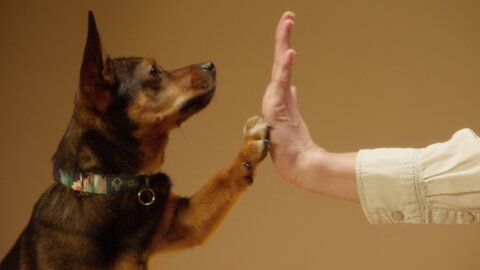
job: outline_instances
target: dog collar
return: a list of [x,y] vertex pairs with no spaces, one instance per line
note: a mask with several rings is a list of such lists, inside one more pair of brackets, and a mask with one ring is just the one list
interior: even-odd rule
[[140,202],[144,205],[152,205],[155,199],[155,192],[150,187],[149,180],[146,175],[116,174],[117,175],[103,175],[91,173],[73,172],[66,171],[54,165],[53,177],[54,175],[54,180],[82,194],[86,193],[112,195],[124,193],[130,191],[138,191],[138,197]]

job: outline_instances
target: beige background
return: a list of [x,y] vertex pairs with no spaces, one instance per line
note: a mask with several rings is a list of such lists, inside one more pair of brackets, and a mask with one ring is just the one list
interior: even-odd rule
[[[0,257],[3,257],[27,222],[34,202],[52,181],[50,159],[71,115],[86,31],[87,12],[90,8],[95,12],[104,45],[112,56],[151,56],[168,69],[211,59],[218,67],[218,93],[210,107],[189,121],[173,134],[169,147],[165,169],[175,181],[175,191],[185,195],[192,194],[233,156],[241,143],[241,126],[249,116],[259,113],[263,90],[268,82],[272,57],[273,34],[278,17],[284,10],[292,9],[297,15],[293,44],[298,53],[295,65],[294,81],[300,92],[302,111],[316,141],[331,151],[353,151],[369,147],[419,147],[449,138],[458,128],[469,127],[480,133],[480,1],[426,1],[416,0],[394,1],[301,1],[255,0],[231,1],[221,0],[183,1],[26,1],[2,0],[0,4],[0,223]],[[478,269],[479,226],[446,226],[368,225],[359,205],[310,194],[280,181],[268,159],[261,166],[254,186],[249,190],[218,232],[205,246],[165,256],[155,263],[155,269],[444,269]]]

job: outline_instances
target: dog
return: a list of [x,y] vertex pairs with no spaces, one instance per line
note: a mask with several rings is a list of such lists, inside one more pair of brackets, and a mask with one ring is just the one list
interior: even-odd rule
[[201,244],[215,231],[239,197],[252,183],[255,170],[259,162],[268,154],[270,126],[260,117],[249,118],[244,127],[244,142],[231,164],[221,170],[192,197],[181,197],[172,193],[169,177],[161,171],[170,131],[207,106],[214,95],[216,87],[216,69],[212,62],[202,63],[171,71],[164,70],[152,59],[137,57],[110,58],[103,50],[93,13],[89,12],[88,33],[80,75],[80,86],[75,97],[74,113],[66,131],[52,159],[55,182],[51,185],[35,204],[30,221],[13,247],[0,264],[1,269],[148,269],[149,258],[164,251],[177,250]]

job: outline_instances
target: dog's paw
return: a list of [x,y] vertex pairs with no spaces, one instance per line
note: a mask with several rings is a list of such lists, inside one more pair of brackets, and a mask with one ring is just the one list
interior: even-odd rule
[[253,170],[258,163],[264,159],[268,152],[270,142],[269,138],[270,128],[271,128],[268,124],[264,122],[263,118],[259,116],[255,116],[248,119],[244,127],[244,136],[245,140],[244,145],[242,149],[242,166],[249,172]]

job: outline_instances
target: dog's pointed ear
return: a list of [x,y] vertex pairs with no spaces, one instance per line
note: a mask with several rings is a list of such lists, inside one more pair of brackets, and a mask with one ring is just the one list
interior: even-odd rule
[[80,89],[90,103],[96,107],[99,107],[97,105],[101,105],[100,107],[105,107],[107,102],[106,98],[109,97],[108,88],[112,86],[114,80],[112,60],[106,55],[101,44],[100,38],[93,13],[89,10],[88,19],[88,32],[87,39],[84,51],[83,60],[81,68],[80,81]]

